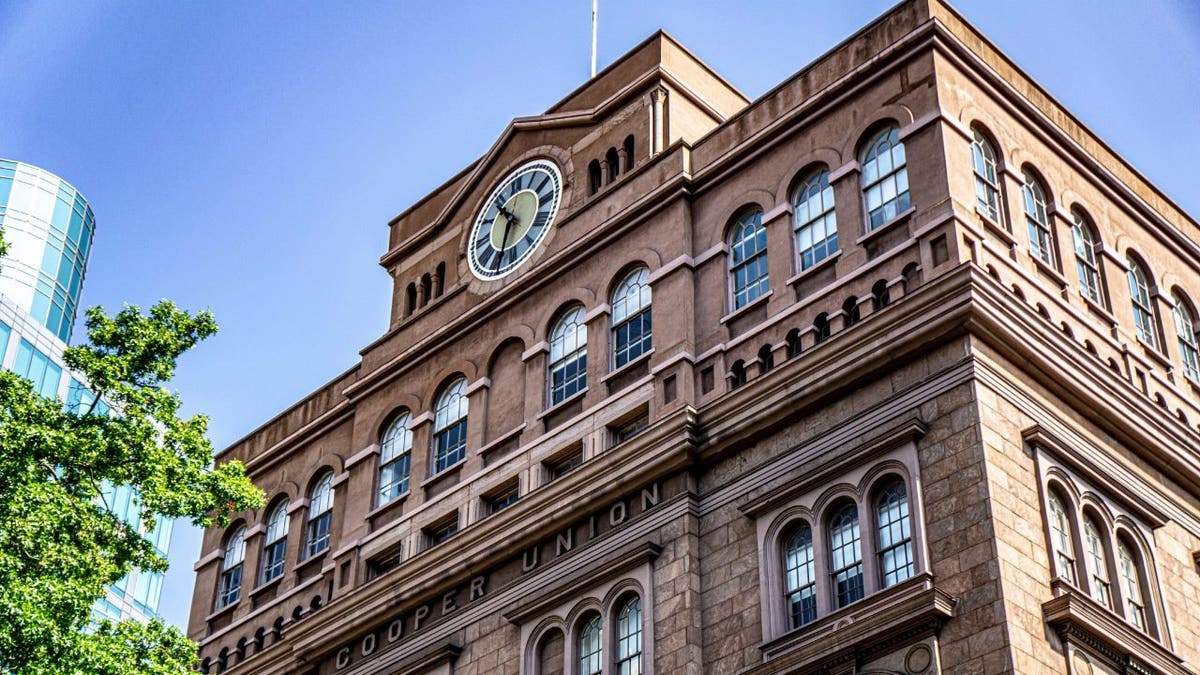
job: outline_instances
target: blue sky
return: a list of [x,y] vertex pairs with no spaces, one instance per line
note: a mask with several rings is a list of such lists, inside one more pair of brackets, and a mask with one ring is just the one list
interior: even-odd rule
[[[183,359],[176,382],[189,411],[210,414],[213,444],[222,448],[356,362],[358,350],[386,330],[390,284],[377,262],[386,245],[386,221],[484,152],[512,117],[541,112],[588,78],[590,0],[468,3],[169,2],[138,0],[111,2],[3,0],[0,11],[0,156],[33,163],[62,176],[82,191],[96,212],[97,230],[82,305],[149,304],[165,296],[191,308],[212,308],[223,330]],[[1147,0],[1137,3],[960,0],[957,8],[1090,127],[1195,217],[1200,211],[1196,156],[1200,158],[1200,7],[1187,0]],[[888,9],[892,0],[749,2],[694,0],[600,0],[599,61],[602,67],[662,26],[753,99]],[[175,533],[161,610],[169,620],[186,625],[199,533],[181,524]]]

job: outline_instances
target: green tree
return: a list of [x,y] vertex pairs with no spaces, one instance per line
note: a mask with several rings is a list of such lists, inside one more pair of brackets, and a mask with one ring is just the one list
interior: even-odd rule
[[157,515],[189,519],[200,527],[226,523],[231,512],[261,506],[262,495],[245,475],[242,463],[233,460],[214,467],[205,416],[179,417],[180,397],[163,386],[173,377],[177,357],[217,330],[212,314],[206,311],[191,314],[164,300],[145,313],[131,306],[110,317],[97,307],[87,311],[88,345],[68,348],[63,360],[120,414],[97,414],[95,401],[88,409],[65,410],[62,402],[39,396],[30,382],[12,372],[0,372],[0,670],[23,674],[185,674],[196,664],[196,647],[179,629],[156,620],[146,624],[135,621],[91,623],[91,608],[106,588],[134,569],[164,572],[168,563],[147,539],[104,507],[104,485],[127,485],[137,490],[147,532]]

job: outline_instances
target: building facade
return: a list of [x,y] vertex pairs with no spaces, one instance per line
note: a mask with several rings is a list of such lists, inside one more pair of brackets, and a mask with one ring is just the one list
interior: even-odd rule
[[919,673],[1189,673],[1200,665],[1200,385],[1193,299],[1200,293],[1199,226],[1097,138],[951,8],[937,0],[907,0],[754,102],[750,101],[667,35],[656,34],[541,115],[515,119],[484,156],[393,220],[382,264],[394,279],[391,329],[361,352],[361,362],[217,456],[241,460],[269,502],[204,535],[189,626],[205,672],[334,674]]
[[[81,375],[71,372],[62,359],[72,331],[94,232],[94,214],[84,197],[66,181],[38,167],[9,160],[0,160],[0,227],[9,251],[0,261],[0,367],[30,379],[43,396],[60,399],[70,409],[83,412],[93,408],[98,414],[111,414],[104,400],[97,401]],[[130,617],[145,620],[157,614],[163,574],[136,570],[109,589],[93,608],[93,618],[117,620]],[[127,486],[109,487],[103,499],[130,526],[143,530],[135,492]],[[163,556],[167,556],[173,521],[159,517],[153,530],[145,532]]]

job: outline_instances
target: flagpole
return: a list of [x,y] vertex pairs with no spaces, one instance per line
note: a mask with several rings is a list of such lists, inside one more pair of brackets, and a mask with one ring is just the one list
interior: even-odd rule
[[592,6],[591,23],[592,31],[591,54],[591,75],[593,78],[596,74],[597,32],[597,20],[598,0],[592,0]]

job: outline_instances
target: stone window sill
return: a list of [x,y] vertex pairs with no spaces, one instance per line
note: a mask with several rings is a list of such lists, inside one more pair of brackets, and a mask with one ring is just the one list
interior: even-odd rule
[[1038,270],[1048,276],[1058,285],[1060,289],[1067,287],[1068,283],[1065,277],[1059,271],[1049,264],[1035,256],[1030,256]]
[[759,646],[766,660],[762,665],[745,673],[788,672],[803,672],[820,669],[820,665],[839,662],[848,656],[870,653],[874,645],[888,645],[896,635],[909,632],[916,634],[925,630],[936,632],[952,615],[957,600],[935,586],[931,573],[921,573],[908,580],[877,592],[863,599],[786,633]]
[[410,490],[406,491],[369,511],[365,514],[365,518],[369,519],[374,518],[380,515],[396,508],[407,500]]
[[772,294],[772,290],[768,290],[754,300],[741,307],[734,310],[719,319],[720,324],[726,324],[762,305],[768,302]]
[[476,454],[482,455],[486,454],[495,448],[503,444],[524,431],[526,425],[523,421],[521,424],[501,434],[491,441],[485,444],[476,450]]
[[1107,308],[1081,293],[1080,296],[1091,313],[1107,323],[1111,328],[1117,325],[1117,319],[1109,312]]
[[1018,243],[1016,239],[1007,228],[991,219],[977,210],[981,217],[980,219],[986,232],[995,236],[1002,241],[1009,247],[1015,247]]
[[231,614],[240,604],[240,599],[227,605],[217,609],[208,615],[205,619],[206,622],[210,623],[219,618],[227,614]]
[[294,570],[298,573],[316,564],[326,558],[329,552],[329,548],[328,545],[325,549],[301,561],[295,566]]
[[915,207],[911,206],[892,219],[883,223],[874,229],[867,232],[856,240],[856,245],[863,246],[880,236],[883,232],[892,230],[900,224],[908,221],[915,212]]
[[806,278],[815,274],[826,267],[831,266],[841,257],[841,250],[840,250],[827,256],[827,257],[811,266],[800,271],[785,281],[788,286],[794,285]]
[[559,402],[554,404],[540,412],[536,415],[535,419],[540,420],[552,415],[556,412],[569,406],[573,403],[584,398],[588,391],[588,387],[584,388],[571,395]]
[[281,573],[272,579],[262,583],[250,591],[248,595],[252,598],[256,598],[267,590],[280,584],[285,575],[282,571]]
[[634,368],[638,365],[650,359],[654,352],[653,347],[637,357],[627,362],[620,367],[613,370],[600,378],[601,383],[606,383],[610,380],[617,377]]
[[[1152,637],[1136,629],[1112,611],[1100,605],[1063,580],[1057,579],[1051,583],[1055,597],[1042,605],[1044,620],[1064,642],[1073,642],[1089,652],[1112,662],[1120,672],[1157,672],[1172,675],[1184,675],[1191,672],[1183,664],[1183,660]],[[1136,666],[1128,671],[1126,665]]]
[[424,489],[431,485],[436,483],[452,474],[456,473],[466,464],[466,457],[446,467],[440,471],[428,477],[421,482],[418,487]]
[[1144,341],[1139,336],[1138,342],[1141,346],[1146,356],[1161,366],[1168,371],[1172,370],[1173,366],[1169,359],[1165,356],[1153,346]]

